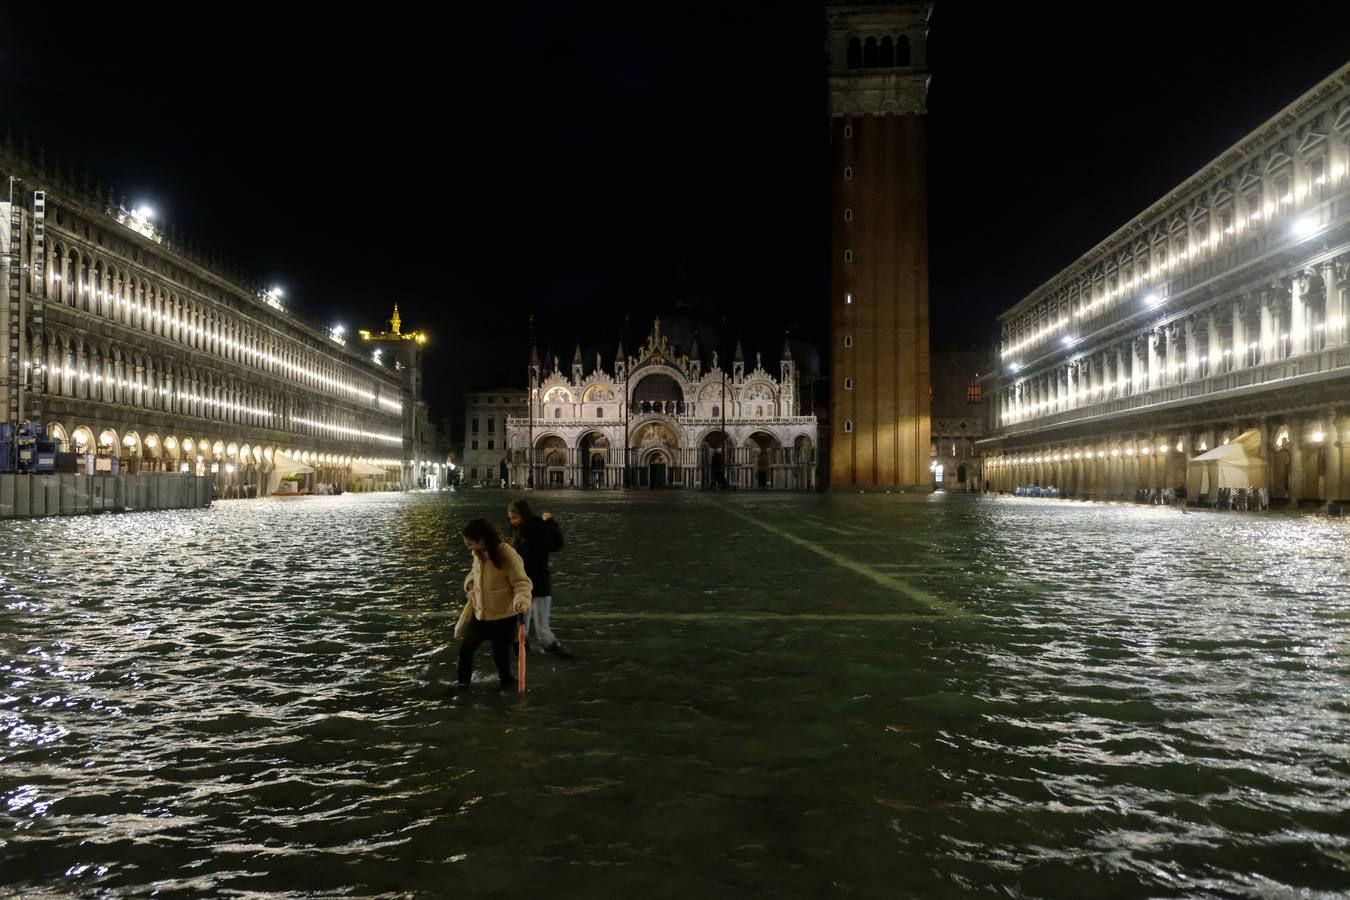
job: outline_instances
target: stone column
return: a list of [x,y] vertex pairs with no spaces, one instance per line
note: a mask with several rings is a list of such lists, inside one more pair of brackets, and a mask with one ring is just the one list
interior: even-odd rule
[[1342,435],[1344,423],[1340,419],[1337,410],[1331,409],[1327,415],[1329,432],[1326,436],[1327,468],[1327,504],[1341,499],[1346,494],[1344,465],[1345,461],[1345,448]]
[[1198,329],[1195,316],[1188,316],[1184,323],[1185,337],[1185,370],[1184,375],[1186,380],[1192,380],[1199,377],[1199,358],[1197,333]]
[[1207,314],[1206,327],[1208,340],[1207,349],[1207,359],[1206,374],[1211,375],[1224,370],[1219,325],[1218,313],[1217,309],[1210,309]]
[[1110,465],[1112,458],[1105,442],[1095,445],[1095,452],[1104,454],[1098,457],[1094,457],[1096,486],[1094,492],[1095,496],[1099,499],[1106,499],[1109,495],[1111,489],[1110,480]]
[[1346,312],[1343,306],[1341,295],[1341,283],[1342,265],[1333,260],[1323,264],[1322,272],[1326,293],[1326,333],[1326,346],[1330,348],[1342,346],[1346,340]]
[[1302,436],[1303,422],[1299,419],[1290,419],[1289,424],[1289,441],[1288,445],[1290,457],[1289,472],[1289,508],[1296,508],[1302,498],[1304,486],[1303,481],[1304,476]]
[[1289,351],[1291,355],[1298,355],[1307,352],[1308,346],[1308,339],[1307,330],[1308,320],[1303,299],[1307,291],[1307,277],[1301,273],[1291,278],[1290,282],[1291,302],[1291,313]]
[[[1268,490],[1273,492],[1273,470],[1275,451],[1272,446],[1273,436],[1269,419],[1261,419],[1257,426],[1260,436],[1260,446],[1259,455],[1263,462],[1265,486]],[[1219,440],[1216,431],[1216,447]]]
[[1141,460],[1137,452],[1137,436],[1131,435],[1127,440],[1127,445],[1122,451],[1121,461],[1122,475],[1122,493],[1127,500],[1133,500],[1141,486]]
[[1178,372],[1177,367],[1180,360],[1180,352],[1179,341],[1180,327],[1175,323],[1170,323],[1162,330],[1165,342],[1164,357],[1164,378],[1166,383],[1175,384],[1182,381],[1182,373]]
[[1273,361],[1277,358],[1277,344],[1275,337],[1269,292],[1262,290],[1259,301],[1259,329],[1257,358],[1259,363],[1263,364]]
[[1287,343],[1284,339],[1284,329],[1288,324],[1284,315],[1282,305],[1282,290],[1272,291],[1269,302],[1271,321],[1271,329],[1275,347],[1272,360],[1280,360],[1287,357]]
[[1140,487],[1146,489],[1152,489],[1156,487],[1156,481],[1153,462],[1153,455],[1151,451],[1146,453],[1142,451],[1151,445],[1151,437],[1146,435],[1136,444],[1136,453],[1140,458]]
[[1246,366],[1248,358],[1248,346],[1251,341],[1247,331],[1243,311],[1243,304],[1241,300],[1235,300],[1231,306],[1232,345],[1228,359],[1229,363],[1227,368],[1235,370]]

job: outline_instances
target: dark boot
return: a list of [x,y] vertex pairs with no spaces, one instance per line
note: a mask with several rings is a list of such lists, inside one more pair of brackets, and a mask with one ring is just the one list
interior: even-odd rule
[[563,648],[556,642],[545,648],[545,652],[563,659],[575,659],[574,655]]

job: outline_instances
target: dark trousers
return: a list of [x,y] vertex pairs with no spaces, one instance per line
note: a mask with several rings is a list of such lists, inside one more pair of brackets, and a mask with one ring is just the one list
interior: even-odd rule
[[510,663],[510,649],[517,636],[517,619],[513,616],[508,618],[487,621],[471,618],[459,650],[457,678],[460,684],[468,684],[471,679],[474,655],[484,640],[491,641],[493,656],[501,681],[514,683],[515,679]]

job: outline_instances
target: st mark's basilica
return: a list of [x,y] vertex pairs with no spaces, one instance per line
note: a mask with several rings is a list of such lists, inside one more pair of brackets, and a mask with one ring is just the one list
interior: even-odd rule
[[739,345],[728,370],[714,352],[705,360],[696,338],[687,355],[671,344],[658,318],[636,356],[627,355],[621,343],[608,371],[597,353],[589,372],[578,345],[568,374],[562,370],[555,356],[546,366],[532,353],[528,412],[506,420],[511,482],[523,485],[563,487],[760,487],[809,490],[816,488],[817,421],[814,415],[801,415],[801,384],[790,347],[785,340],[776,378],[765,369],[758,354],[749,368]]

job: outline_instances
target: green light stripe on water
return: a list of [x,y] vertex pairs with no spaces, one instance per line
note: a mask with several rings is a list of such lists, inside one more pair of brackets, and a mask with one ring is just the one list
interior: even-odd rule
[[568,612],[566,619],[573,620],[626,621],[635,620],[674,622],[731,621],[765,622],[774,620],[798,621],[923,622],[934,622],[934,617],[927,613],[787,613],[763,611],[740,611],[734,612],[708,611],[704,612]]
[[735,509],[727,508],[727,512],[823,557],[894,592],[899,593],[927,607],[935,613],[955,617],[967,615],[964,611],[922,590],[907,582],[853,559],[828,549],[815,542],[801,538],[775,526],[762,522]]

